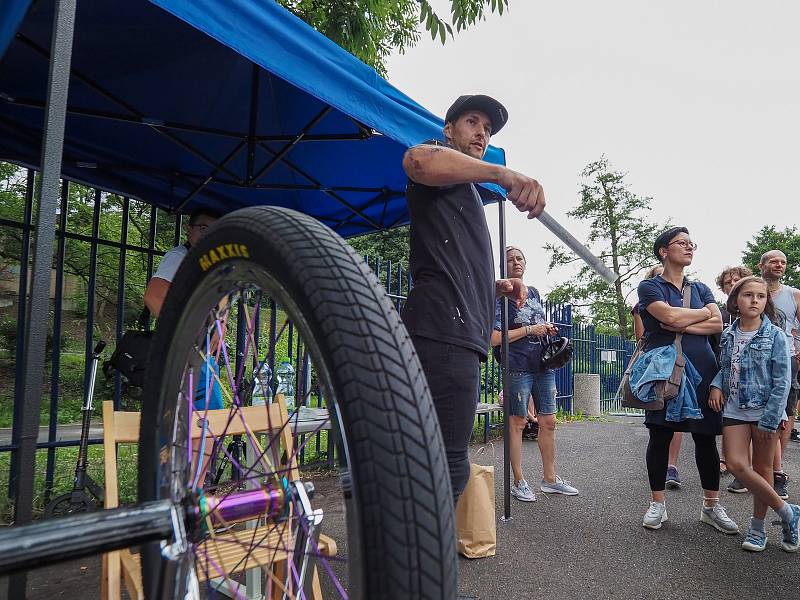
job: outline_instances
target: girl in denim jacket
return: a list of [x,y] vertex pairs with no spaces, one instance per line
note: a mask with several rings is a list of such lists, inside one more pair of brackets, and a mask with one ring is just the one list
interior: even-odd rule
[[[785,407],[789,386],[790,362],[785,333],[769,321],[775,312],[765,282],[761,277],[742,278],[732,289],[727,302],[728,312],[739,317],[721,335],[721,369],[711,384],[709,406],[717,411],[723,410],[723,448],[729,470],[753,493],[753,513],[747,535],[742,545],[743,550],[759,552],[764,550],[767,539],[764,520],[769,506],[780,516],[783,526],[782,550],[796,553],[800,548],[797,525],[800,521],[800,506],[787,503],[777,495],[772,485],[776,432],[786,418]],[[752,441],[752,467],[749,453]]]

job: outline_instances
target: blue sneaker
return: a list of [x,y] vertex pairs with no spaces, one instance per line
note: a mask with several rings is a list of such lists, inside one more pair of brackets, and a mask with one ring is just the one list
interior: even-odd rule
[[750,527],[742,544],[742,549],[745,550],[755,552],[760,552],[764,550],[766,546],[767,538],[766,532],[755,529]]
[[671,488],[682,488],[682,483],[677,468],[673,465],[669,465],[667,471],[666,481],[666,485]]
[[798,533],[798,523],[800,523],[800,506],[794,504],[790,504],[793,514],[792,520],[788,523],[784,522],[782,523],[783,533],[783,538],[781,546],[784,551],[793,553],[800,550],[800,537]]

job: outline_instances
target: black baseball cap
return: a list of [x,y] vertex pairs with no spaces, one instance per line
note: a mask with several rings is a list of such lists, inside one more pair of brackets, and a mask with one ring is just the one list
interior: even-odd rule
[[451,105],[446,114],[445,123],[457,120],[460,115],[469,110],[478,110],[486,114],[490,119],[492,123],[492,135],[498,133],[506,123],[508,119],[508,111],[501,103],[487,95],[462,95]]

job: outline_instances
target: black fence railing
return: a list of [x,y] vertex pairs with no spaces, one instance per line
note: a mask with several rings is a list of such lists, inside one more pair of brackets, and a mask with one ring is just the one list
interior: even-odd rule
[[[62,434],[64,425],[79,422],[84,386],[88,380],[91,351],[98,339],[106,340],[109,354],[126,329],[133,325],[143,305],[143,292],[163,253],[182,242],[182,219],[139,201],[66,181],[62,184],[51,286],[46,384],[50,396],[43,399],[37,470],[42,499],[45,504],[55,490],[70,486],[73,464],[69,464],[78,441]],[[27,291],[29,287],[31,233],[35,230],[34,193],[39,180],[36,172],[0,161],[0,485],[13,497],[16,474],[13,455],[17,448],[24,368],[22,363]],[[634,346],[629,340],[596,334],[593,327],[573,323],[572,306],[545,303],[547,319],[557,324],[562,334],[572,338],[575,349],[574,360],[556,373],[559,408],[569,413],[573,407],[573,372],[600,373],[603,411],[619,410],[613,396]],[[296,374],[297,397],[305,397],[311,407],[325,406],[324,396],[315,386],[314,369],[303,341],[277,305],[271,303],[269,313],[263,314],[264,332],[258,351],[268,357],[272,374],[281,362],[290,361]],[[413,283],[406,265],[374,257],[365,257],[399,312]],[[301,435],[301,465],[322,461],[333,465],[333,443],[325,430],[309,436]],[[97,380],[95,404],[111,399],[117,409],[138,410],[137,400],[126,393],[124,382],[117,375],[109,381]],[[499,365],[491,352],[482,369],[481,402],[496,403],[501,384]]]

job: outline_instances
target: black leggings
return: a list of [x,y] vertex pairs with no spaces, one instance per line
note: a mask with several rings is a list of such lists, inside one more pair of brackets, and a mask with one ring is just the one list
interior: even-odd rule
[[[668,428],[651,425],[648,430],[650,436],[646,454],[646,460],[650,487],[651,491],[664,491],[666,475],[668,464],[669,447],[674,431]],[[702,486],[704,490],[718,491],[720,474],[719,467],[719,456],[716,443],[716,436],[692,433],[695,446],[695,459]]]

